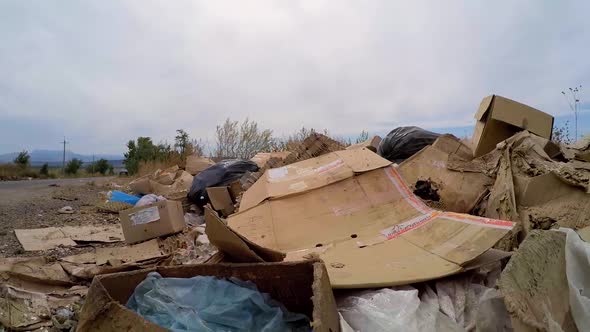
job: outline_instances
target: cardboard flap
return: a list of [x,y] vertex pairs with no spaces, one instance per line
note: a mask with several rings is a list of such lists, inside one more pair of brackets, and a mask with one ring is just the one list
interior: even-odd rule
[[267,170],[261,178],[249,189],[244,193],[240,206],[240,211],[244,211],[257,205],[266,199],[281,197],[304,192],[325,186],[351,177],[356,173],[360,173],[388,166],[392,163],[364,147],[360,149],[338,151],[278,168]]
[[497,95],[494,99],[492,118],[515,126],[529,131],[535,134],[548,139],[551,137],[553,118],[552,116],[539,110],[518,102]]
[[244,263],[251,262],[275,262],[282,261],[286,255],[280,252],[260,246],[250,241],[232,230],[231,228],[224,224],[220,217],[209,206],[205,206],[206,233],[211,243],[217,247],[221,251],[232,257],[235,261]]
[[414,195],[394,167],[387,167],[358,174],[349,178],[297,195],[292,195],[269,200],[248,210],[233,215],[228,218],[228,224],[234,230],[258,245],[286,252],[289,259],[300,259],[316,255],[326,262],[333,288],[352,288],[379,287],[408,284],[437,278],[462,271],[466,265],[488,250],[514,226],[512,222],[482,218],[463,214],[437,211],[430,208]]
[[475,115],[475,119],[478,121],[482,121],[487,115],[487,113],[494,98],[494,95],[492,95],[485,97],[481,102],[479,108]]

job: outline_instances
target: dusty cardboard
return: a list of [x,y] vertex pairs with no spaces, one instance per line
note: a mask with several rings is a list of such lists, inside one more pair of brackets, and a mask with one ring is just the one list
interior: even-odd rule
[[495,148],[498,143],[512,136],[519,131],[523,130],[527,130],[543,138],[550,139],[551,137],[553,125],[553,117],[536,109],[501,96],[491,95],[483,99],[475,116],[477,121],[472,139],[472,143],[474,148],[474,156],[478,157],[491,151]]
[[338,151],[278,168],[267,170],[261,178],[250,188],[244,193],[240,206],[240,212],[253,207],[268,198],[275,198],[304,192],[352,177],[356,173],[364,172],[392,164],[387,160],[365,148],[359,149]]
[[164,277],[188,278],[199,275],[208,275],[223,278],[228,278],[232,277],[253,282],[261,292],[269,293],[272,298],[282,303],[290,311],[306,314],[312,322],[313,331],[334,332],[340,331],[339,318],[329,279],[324,264],[318,261],[312,261],[299,262],[250,264],[230,264],[226,263],[171,267],[160,267],[153,269],[99,276],[94,279],[81,312],[77,331],[81,332],[90,331],[165,331],[164,329],[144,319],[133,312],[125,308],[125,304],[137,285],[146,277],[149,272],[156,271]]
[[145,175],[143,176],[138,178],[130,182],[129,186],[133,192],[140,194],[148,194],[152,193],[152,189],[151,185],[150,180],[151,175]]
[[[471,172],[458,172],[447,169],[447,162],[449,157],[449,153],[438,149],[434,144],[423,149],[418,153],[401,163],[398,169],[403,178],[408,184],[413,185],[419,180],[429,180],[436,185],[442,206],[448,211],[464,213],[470,212],[486,192],[487,186],[491,185],[492,181],[489,177],[481,173]],[[457,151],[457,148],[453,148],[446,151]]]
[[[337,153],[312,159],[292,165],[286,174],[290,177],[288,183],[298,183],[303,179],[314,186],[315,190],[294,190],[299,195],[287,195],[290,187],[278,182],[278,187],[261,193],[273,192],[277,197],[228,217],[228,227],[259,246],[286,252],[288,258],[299,259],[310,254],[317,255],[326,262],[333,287],[344,288],[380,287],[406,284],[438,278],[462,271],[464,266],[489,249],[514,226],[511,222],[482,218],[456,213],[435,211],[423,204],[409,189],[395,168],[382,166],[390,163],[366,149],[365,151],[375,156],[365,160],[363,150],[352,150],[350,155],[345,157]],[[325,165],[333,165],[335,159],[345,164],[329,174],[312,171],[313,176],[305,174],[297,176],[296,170],[307,169],[325,169]],[[247,190],[244,199],[250,194],[259,195],[261,191]],[[275,186],[277,182],[269,182],[266,175],[268,189]],[[353,169],[358,169],[360,174],[354,176]],[[225,251],[224,247],[217,245],[220,250]]]
[[286,151],[280,151],[278,152],[271,152],[267,153],[263,152],[258,153],[253,157],[250,160],[254,162],[261,168],[265,167],[268,161],[272,158],[285,159],[292,152]]
[[123,230],[124,238],[127,243],[135,243],[179,232],[183,230],[185,226],[184,216],[181,202],[168,200],[148,205],[126,210],[120,212],[121,226]]
[[185,171],[192,175],[196,175],[207,168],[215,164],[211,159],[199,156],[193,155],[187,157],[185,165]]
[[16,229],[15,234],[25,251],[34,251],[51,249],[60,246],[74,246],[79,242],[118,242],[123,240],[122,228],[117,225],[107,225],[103,226],[74,226],[52,227],[33,229]]
[[228,187],[210,187],[206,189],[210,201],[213,208],[218,211],[222,212],[223,216],[227,216],[234,212],[234,204],[231,197],[229,192]]
[[514,186],[516,201],[518,205],[529,206],[539,205],[569,194],[577,189],[562,181],[553,173],[547,173],[534,177],[530,177],[519,175],[514,175]]
[[381,141],[382,140],[380,136],[375,136],[373,137],[368,139],[362,142],[348,146],[346,149],[348,150],[355,149],[366,148],[374,152],[376,152],[379,145]]
[[286,255],[284,253],[259,246],[238,234],[228,227],[210,207],[206,205],[205,209],[206,233],[211,243],[219,248],[223,248],[224,252],[231,257],[233,262],[282,262]]
[[160,251],[157,238],[152,240],[137,244],[123,247],[101,248],[96,248],[96,264],[101,265],[115,259],[121,260],[123,262],[135,262],[142,261],[158,257],[164,256],[162,252]]

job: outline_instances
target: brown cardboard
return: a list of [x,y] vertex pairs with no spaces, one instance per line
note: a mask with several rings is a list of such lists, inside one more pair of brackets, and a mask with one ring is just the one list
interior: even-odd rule
[[135,243],[179,232],[183,230],[185,226],[184,216],[181,202],[176,201],[167,200],[144,206],[121,211],[120,214],[121,224],[126,243]]
[[[437,189],[440,197],[440,202],[446,211],[465,213],[470,212],[486,193],[486,187],[492,184],[492,180],[487,176],[481,173],[473,172],[458,172],[447,169],[447,163],[450,153],[439,150],[436,146],[441,146],[440,141],[437,140],[434,145],[426,147],[422,150],[408,159],[401,163],[398,169],[403,178],[409,185],[414,186],[418,180],[430,180]],[[456,152],[458,148],[454,147],[446,150]],[[452,140],[447,142],[452,144]]]
[[453,135],[449,134],[444,134],[435,140],[432,146],[450,155],[455,155],[455,156],[465,160],[469,160],[473,159],[473,153],[470,147],[469,147]]
[[206,205],[205,209],[206,233],[211,243],[219,248],[223,248],[224,252],[231,257],[233,262],[281,262],[285,257],[284,253],[259,246],[245,238],[228,227],[210,207]]
[[380,136],[375,136],[371,138],[370,138],[365,141],[355,144],[351,145],[346,148],[348,150],[355,149],[366,148],[374,152],[376,152],[381,141],[382,140]]
[[234,212],[234,204],[231,197],[229,192],[228,187],[207,187],[207,193],[212,206],[216,210],[222,212],[223,216],[227,216]]
[[253,207],[268,198],[276,198],[304,192],[352,177],[356,173],[364,172],[392,164],[366,148],[338,151],[278,168],[267,170],[261,178],[250,188],[244,193],[240,206],[240,212]]
[[[361,150],[351,150],[348,157],[338,153],[322,156],[292,165],[287,170],[288,183],[298,183],[304,178],[314,189],[288,191],[289,187],[280,182],[265,182],[267,191],[247,191],[244,196],[271,192],[275,195],[269,200],[256,199],[262,203],[228,217],[228,227],[257,245],[287,253],[287,259],[299,259],[316,255],[325,261],[333,288],[354,288],[381,287],[406,284],[434,279],[463,271],[464,266],[488,250],[514,226],[512,222],[482,218],[458,213],[436,211],[426,206],[412,193],[395,168],[379,166],[390,164],[373,157],[369,160],[362,158],[367,155]],[[326,169],[325,165],[334,165],[334,160],[343,160],[344,166],[331,169],[330,177],[313,170]],[[312,172],[316,177],[305,174],[296,177],[297,170],[310,169],[308,165],[313,165]],[[226,251],[223,246],[217,245],[221,251]],[[372,156],[380,157],[367,150]],[[354,169],[359,170],[355,176]],[[294,192],[298,195],[287,195]]]
[[186,172],[187,172],[194,176],[201,172],[207,168],[215,164],[213,161],[208,158],[203,157],[199,156],[192,155],[187,157],[186,162],[185,168]]
[[60,246],[74,246],[79,242],[118,242],[123,240],[123,235],[121,229],[118,225],[106,225],[104,226],[76,226],[50,227],[34,229],[16,229],[15,234],[22,246],[24,250],[29,251],[45,250],[54,248]]
[[517,175],[514,176],[514,188],[517,205],[528,206],[533,206],[543,204],[552,200],[568,194],[579,189],[565,183],[552,173],[548,173],[534,177],[529,177]]
[[151,175],[145,175],[143,176],[138,178],[129,183],[129,187],[136,193],[141,194],[148,194],[152,193],[152,189],[151,185],[150,180]]
[[527,130],[543,138],[550,139],[551,137],[554,120],[552,116],[536,109],[509,99],[494,94],[483,99],[475,116],[477,121],[472,139],[474,150],[474,156],[478,157],[491,151],[495,148],[498,143],[512,136],[519,131],[523,130]]
[[127,331],[131,332],[148,331],[164,331],[166,330],[146,320],[126,308],[125,304],[137,285],[151,272],[156,271],[165,277],[187,278],[200,275],[215,276],[221,278],[236,278],[254,283],[261,292],[268,293],[274,299],[280,302],[290,311],[305,314],[312,320],[313,331],[336,332],[340,331],[339,318],[329,279],[324,264],[316,260],[299,262],[244,264],[230,264],[226,263],[185,266],[164,267],[98,276],[93,281],[80,314],[77,331]]
[[250,160],[254,162],[261,168],[265,167],[268,161],[272,158],[276,158],[284,160],[291,152],[287,151],[278,151],[280,152],[276,152],[264,153],[265,152],[258,153],[253,157]]

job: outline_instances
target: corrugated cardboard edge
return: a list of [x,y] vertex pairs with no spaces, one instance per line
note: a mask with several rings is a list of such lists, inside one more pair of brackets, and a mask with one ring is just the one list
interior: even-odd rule
[[230,256],[236,261],[245,263],[252,262],[277,262],[282,261],[286,257],[285,253],[266,248],[258,245],[250,241],[233,230],[228,226],[224,224],[220,217],[209,206],[205,206],[205,215],[206,227],[205,231],[211,243],[217,247],[221,251]]
[[[331,286],[327,270],[324,264],[320,261],[313,264],[314,268],[314,275],[312,287],[312,301],[314,308],[326,308],[337,307]],[[312,319],[313,331],[332,332],[339,331],[340,323],[339,315],[328,312],[323,312],[319,310],[314,310]]]
[[[146,320],[137,320],[137,315],[112,299],[104,287],[101,282],[101,277],[94,278],[79,317],[79,323],[76,331],[80,332],[91,331],[128,331],[132,332],[149,331],[167,331],[167,330]],[[154,267],[148,271],[157,271]]]

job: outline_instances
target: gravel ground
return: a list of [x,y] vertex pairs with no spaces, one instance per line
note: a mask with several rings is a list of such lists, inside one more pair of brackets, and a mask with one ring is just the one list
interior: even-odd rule
[[[0,257],[49,255],[59,257],[90,251],[90,247],[64,247],[42,252],[25,252],[15,236],[14,230],[57,226],[103,225],[119,223],[118,214],[98,213],[94,204],[106,200],[106,192],[115,189],[115,183],[124,183],[126,179],[110,178],[97,178],[95,179],[86,179],[74,182],[70,181],[65,181],[60,184],[60,180],[41,182],[31,181],[21,184],[0,183]],[[57,211],[64,206],[71,206],[74,210],[74,214],[62,214]],[[123,243],[109,244],[117,246],[124,244]],[[49,186],[58,183],[59,187]]]

